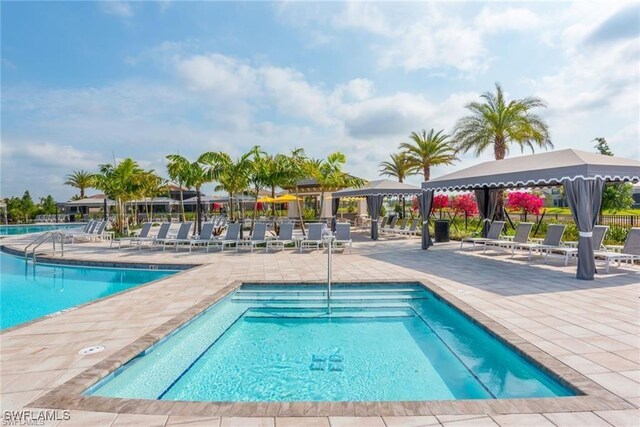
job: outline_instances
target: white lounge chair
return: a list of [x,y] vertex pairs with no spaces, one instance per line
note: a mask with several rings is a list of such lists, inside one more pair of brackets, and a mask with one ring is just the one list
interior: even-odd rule
[[[609,228],[608,226],[596,225],[593,229],[592,239],[594,251],[599,251],[603,245],[604,238]],[[560,247],[548,249],[549,254],[556,253],[561,254],[564,258],[565,262],[565,266],[568,265],[568,261],[570,256],[576,256],[578,252],[578,247],[560,246]]]
[[131,246],[133,246],[133,243],[137,243],[138,249],[141,250],[143,243],[148,243],[152,246],[154,246],[157,240],[161,240],[167,238],[169,230],[170,230],[171,224],[170,222],[165,222],[160,225],[159,230],[155,236],[148,236],[144,237],[140,236],[131,238]]
[[258,245],[267,243],[266,234],[267,224],[263,223],[255,222],[253,233],[250,239],[246,240],[238,240],[236,243],[236,253],[239,249],[241,247],[249,246],[252,254],[254,249]]
[[273,240],[269,240],[266,245],[266,252],[268,252],[270,248],[279,247],[284,251],[286,245],[295,243],[293,239],[293,223],[282,223],[280,227],[279,233],[277,238]]
[[213,234],[215,224],[210,222],[202,224],[201,232],[197,237],[189,240],[189,252],[192,252],[193,247],[202,246],[206,246],[210,241],[214,239]]
[[640,259],[640,228],[631,228],[623,246],[620,252],[616,252],[598,251],[594,252],[594,259],[604,259],[606,263],[606,273],[609,273],[610,265],[611,261],[617,262],[618,267],[622,261],[629,262],[633,262]]
[[113,243],[118,243],[118,250],[120,250],[123,242],[129,242],[129,246],[131,246],[133,240],[140,238],[147,238],[152,226],[152,223],[146,221],[142,226],[141,230],[137,236],[125,237],[116,239],[112,239],[110,243],[110,247],[113,247]]
[[193,223],[191,222],[187,222],[180,224],[177,235],[172,238],[167,237],[165,238],[155,238],[155,244],[162,244],[163,250],[164,252],[167,245],[176,245],[176,251],[178,244],[185,244],[188,240],[190,230]]
[[318,251],[320,247],[324,243],[322,239],[323,225],[322,223],[313,223],[309,225],[307,239],[303,240],[299,242],[299,250],[301,254],[304,248],[310,248],[315,247]]
[[476,244],[480,244],[484,245],[485,242],[499,240],[499,237],[505,225],[505,221],[493,221],[489,229],[486,237],[468,237],[462,239],[460,245],[460,249],[462,249],[463,243],[472,243],[475,249]]
[[211,239],[207,244],[207,253],[210,246],[220,246],[222,252],[225,246],[237,243],[239,239],[241,223],[230,223],[227,228],[226,236],[222,239]]
[[351,225],[347,223],[338,223],[336,227],[335,239],[333,241],[333,248],[343,247],[343,252],[346,248],[346,246],[349,246],[349,253],[353,252],[352,251],[351,226]]
[[408,224],[408,219],[406,218],[400,220],[400,223],[398,227],[393,229],[394,230],[390,230],[391,233],[396,234],[401,234],[406,230],[407,222]]
[[527,243],[529,239],[530,233],[534,224],[526,222],[521,222],[518,226],[513,240],[501,240],[501,239],[490,241],[484,242],[484,251],[486,254],[486,250],[491,247],[495,247],[499,253],[503,248],[507,248],[511,249],[511,257],[513,258],[515,251],[515,246],[518,244],[523,244]]
[[391,221],[387,227],[382,227],[380,230],[380,232],[385,233],[393,232],[394,229],[398,220],[398,218],[399,217],[395,216],[391,219]]
[[406,235],[417,235],[418,230],[419,218],[414,218],[411,222],[409,228],[408,228],[404,230],[399,234]]
[[528,250],[528,259],[530,260],[533,254],[537,251],[540,255],[545,254],[545,262],[552,250],[557,249],[561,247],[562,237],[566,228],[566,224],[549,224],[547,231],[542,243],[520,243],[514,244],[513,250],[518,249]]

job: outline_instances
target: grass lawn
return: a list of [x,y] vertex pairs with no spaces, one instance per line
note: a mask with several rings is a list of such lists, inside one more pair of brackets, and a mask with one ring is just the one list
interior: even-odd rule
[[[571,215],[569,208],[555,207],[545,207],[541,209],[546,211],[547,214],[554,214]],[[604,214],[611,215],[615,214],[616,215],[640,215],[640,209],[627,209],[615,212],[605,211],[604,210]]]

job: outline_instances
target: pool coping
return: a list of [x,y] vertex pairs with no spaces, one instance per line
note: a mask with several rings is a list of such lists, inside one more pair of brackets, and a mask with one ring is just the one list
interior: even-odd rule
[[[127,289],[84,303],[51,313],[26,322],[3,329],[0,329],[0,337],[5,334],[64,314],[69,312],[101,302],[117,296],[161,282],[178,276],[194,269],[206,266],[201,264],[174,264],[111,262],[91,261],[68,259],[54,258],[47,256],[39,256],[40,263],[50,265],[55,265],[75,267],[118,268],[125,268],[137,270],[161,271],[170,270],[176,270],[174,274],[164,277]],[[23,254],[18,250],[4,245],[0,245],[0,253],[4,253],[13,256],[23,257]],[[157,266],[162,266],[162,269],[158,269]],[[152,265],[157,268],[151,268]]]
[[457,309],[481,327],[568,387],[579,391],[582,395],[565,397],[505,399],[357,402],[235,402],[167,401],[89,396],[84,394],[86,390],[185,324],[228,295],[244,283],[263,285],[300,285],[325,283],[321,281],[278,281],[247,281],[233,281],[214,294],[204,299],[158,327],[66,382],[30,403],[29,407],[94,411],[124,414],[259,417],[270,416],[306,417],[313,416],[385,416],[514,414],[636,409],[632,404],[604,388],[469,305],[434,283],[424,280],[407,281],[387,280],[363,281],[339,281],[342,284],[407,283],[420,284],[433,293],[441,300]]

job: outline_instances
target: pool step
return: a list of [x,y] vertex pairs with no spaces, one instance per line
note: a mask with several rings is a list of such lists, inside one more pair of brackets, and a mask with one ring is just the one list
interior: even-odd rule
[[[296,293],[276,295],[253,295],[237,294],[233,296],[233,301],[321,301],[327,299],[327,292],[319,292],[314,294],[297,295]],[[331,299],[337,301],[397,301],[421,299],[427,298],[425,294],[409,295],[384,295],[360,294],[339,294],[331,292]]]
[[325,318],[329,317],[334,318],[386,318],[413,317],[417,314],[412,310],[399,308],[393,309],[388,308],[372,309],[364,308],[360,309],[333,307],[330,316],[328,315],[326,307],[322,308],[319,307],[314,309],[286,308],[275,309],[273,308],[257,308],[249,310],[245,315],[245,318]]
[[[237,301],[245,305],[248,302],[253,303],[252,305],[257,308],[282,309],[300,308],[301,309],[321,309],[326,310],[327,302],[326,298],[321,300],[307,301],[294,300],[290,301]],[[349,301],[331,300],[332,307],[337,308],[374,308],[385,309],[410,308],[409,301],[368,301],[364,300],[356,301]]]

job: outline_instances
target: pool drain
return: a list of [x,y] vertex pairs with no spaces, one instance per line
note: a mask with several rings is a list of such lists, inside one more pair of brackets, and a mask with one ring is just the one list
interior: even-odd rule
[[96,345],[92,346],[86,347],[78,351],[78,354],[83,355],[98,353],[104,350],[106,348],[103,346],[99,345]]

